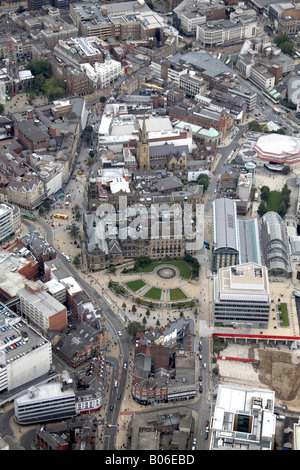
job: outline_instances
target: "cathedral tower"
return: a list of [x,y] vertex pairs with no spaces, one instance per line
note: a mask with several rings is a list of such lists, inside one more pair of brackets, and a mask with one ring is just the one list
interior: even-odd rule
[[137,156],[138,164],[139,168],[142,169],[149,170],[150,168],[150,153],[149,142],[147,133],[146,128],[145,116],[144,115],[142,130],[141,138],[139,143],[138,146]]

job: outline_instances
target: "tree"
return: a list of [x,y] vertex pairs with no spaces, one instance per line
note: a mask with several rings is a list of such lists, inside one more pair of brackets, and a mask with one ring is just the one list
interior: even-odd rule
[[42,92],[46,80],[44,75],[42,74],[40,74],[35,76],[33,86],[37,91]]
[[135,305],[133,305],[132,308],[132,312],[135,313],[136,313],[137,309]]
[[69,229],[68,228],[69,232],[69,233],[72,238],[76,238],[78,235],[79,231],[79,227],[76,225],[74,224],[73,223]]
[[281,51],[285,54],[289,55],[293,55],[295,50],[293,44],[289,41],[283,42],[280,46]]
[[259,205],[257,212],[260,217],[262,217],[267,211],[265,204],[262,200],[261,203]]
[[284,200],[282,200],[279,207],[278,212],[278,214],[282,217],[286,216],[287,210],[288,209]]
[[289,55],[293,55],[294,53],[294,46],[291,40],[288,35],[284,34],[283,34],[275,37],[274,41],[276,45],[280,48],[282,52]]
[[81,264],[81,260],[79,255],[76,255],[73,260],[73,264],[77,267]]
[[197,181],[198,184],[203,186],[203,190],[206,191],[209,185],[209,179],[208,175],[207,175],[203,173],[198,176]]
[[281,194],[282,192],[282,196],[285,196],[290,197],[291,190],[288,188],[287,184],[285,184],[282,189]]
[[285,175],[289,174],[291,171],[291,169],[289,165],[285,165],[282,170],[282,173]]
[[251,121],[248,126],[248,130],[250,131],[257,132],[262,132],[267,133],[269,132],[267,127],[266,124],[260,124],[256,121]]
[[47,97],[49,102],[51,102],[58,99],[62,99],[64,96],[64,92],[63,88],[56,86],[57,87],[49,88],[48,88],[46,93],[45,93]]
[[47,97],[49,101],[54,101],[52,100],[63,98],[64,96],[64,82],[63,80],[60,76],[56,75],[46,80],[43,86],[43,91],[44,93]]
[[28,67],[31,71],[34,76],[41,75],[42,75],[46,78],[49,78],[51,75],[51,63],[47,59],[41,58],[29,64],[28,63]]
[[0,104],[0,115],[3,115],[4,111],[4,106],[1,102]]
[[140,322],[134,321],[132,322],[130,322],[126,329],[127,333],[131,336],[135,338],[137,333],[139,332],[144,333],[145,329],[145,328]]
[[49,211],[51,207],[50,201],[47,199],[45,200],[43,205],[45,210]]
[[270,188],[267,186],[262,186],[261,191],[261,199],[266,202],[267,202],[269,197],[270,192]]

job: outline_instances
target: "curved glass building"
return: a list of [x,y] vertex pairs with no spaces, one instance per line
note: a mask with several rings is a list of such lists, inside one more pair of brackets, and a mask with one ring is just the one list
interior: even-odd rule
[[288,239],[286,228],[281,217],[275,212],[270,211],[266,213],[261,219],[260,223],[261,227],[260,233],[261,239],[261,247],[262,255],[264,259],[264,263],[268,269],[270,275],[281,275],[290,276],[292,269],[290,259]]

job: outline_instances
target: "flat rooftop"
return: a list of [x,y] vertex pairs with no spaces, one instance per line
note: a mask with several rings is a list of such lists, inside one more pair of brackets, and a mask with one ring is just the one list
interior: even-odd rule
[[0,302],[0,355],[2,352],[5,356],[0,356],[5,359],[6,363],[16,360],[35,349],[48,343],[45,339],[38,334],[25,323],[17,314]]
[[246,264],[221,268],[220,268],[217,276],[218,282],[218,289],[220,300],[227,300],[240,297],[245,296],[250,300],[256,298],[265,301],[270,301],[270,293],[267,267],[252,263],[248,263]]

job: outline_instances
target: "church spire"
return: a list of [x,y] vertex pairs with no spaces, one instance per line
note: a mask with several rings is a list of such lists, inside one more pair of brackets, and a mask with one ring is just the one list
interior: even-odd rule
[[143,123],[142,129],[141,142],[143,144],[148,144],[148,137],[146,129],[145,115],[144,114]]

